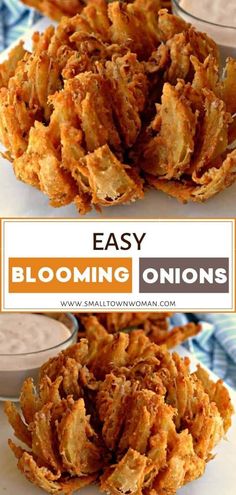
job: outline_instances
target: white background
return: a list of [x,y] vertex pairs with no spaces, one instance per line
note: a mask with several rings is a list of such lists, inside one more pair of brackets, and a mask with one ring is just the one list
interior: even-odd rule
[[[162,295],[148,294],[138,294],[138,258],[143,257],[228,257],[230,261],[229,271],[231,276],[229,282],[231,288],[234,269],[233,264],[234,224],[232,220],[218,221],[173,221],[147,220],[143,221],[127,220],[113,221],[65,220],[10,220],[4,220],[2,228],[4,257],[3,255],[3,310],[20,310],[61,310],[60,299],[75,300],[115,301],[123,299],[140,300],[176,300],[176,307],[171,310],[231,310],[233,303],[233,294],[166,294]],[[77,294],[8,294],[8,258],[14,257],[130,257],[133,256],[133,294],[80,294],[77,298]],[[101,232],[106,233],[115,232],[118,239],[123,232],[134,232],[140,237],[143,232],[147,233],[142,245],[141,251],[134,249],[127,251],[117,251],[113,248],[103,251],[93,251],[93,232]],[[109,309],[115,310],[115,306]],[[140,311],[146,309],[141,307]]]

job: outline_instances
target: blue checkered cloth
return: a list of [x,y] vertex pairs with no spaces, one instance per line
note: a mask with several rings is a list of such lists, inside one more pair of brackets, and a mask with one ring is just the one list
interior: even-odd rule
[[23,5],[19,0],[0,0],[0,52],[6,48],[13,42],[27,31],[27,29],[31,28],[35,22],[40,18],[39,14]]
[[194,354],[196,358],[234,389],[236,389],[236,316],[231,314],[210,314],[212,313],[202,314],[198,313],[190,316],[191,315],[177,313],[172,319],[172,324],[177,325],[182,325],[193,319],[202,324],[203,329],[201,333],[195,337],[187,341],[185,345],[190,352]]

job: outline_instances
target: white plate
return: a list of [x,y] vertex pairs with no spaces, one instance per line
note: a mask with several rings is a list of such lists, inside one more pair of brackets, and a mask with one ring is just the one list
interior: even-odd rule
[[[235,495],[236,479],[236,417],[234,417],[232,426],[227,435],[227,440],[222,440],[215,452],[217,455],[207,466],[203,477],[187,485],[178,491],[178,495]],[[43,495],[45,492],[29,483],[17,469],[14,457],[7,445],[7,439],[12,436],[12,431],[8,424],[3,412],[3,406],[0,404],[0,495]],[[99,495],[99,491],[96,487],[92,486],[80,491],[81,495]],[[197,364],[197,360],[191,356],[184,348],[179,347],[178,352],[182,355],[186,355],[190,356],[193,367]],[[231,390],[232,400],[236,411],[236,393]],[[213,375],[214,380],[217,378]]]
[[[93,212],[86,216],[93,218],[167,218],[207,218],[222,217],[227,218],[232,217],[236,217],[236,182],[235,184],[204,204],[195,204],[191,203],[183,205],[172,198],[161,192],[150,190],[145,194],[144,200],[129,205],[104,208],[101,214]],[[72,205],[62,208],[56,209],[49,206],[47,198],[40,192],[35,189],[16,180],[10,163],[0,157],[0,216],[7,217],[21,216],[54,217],[64,217],[75,218],[79,216],[74,206]],[[43,19],[23,37],[26,43],[27,48],[29,48],[32,34],[35,30],[41,31],[51,23],[48,19]],[[6,58],[7,50],[0,55],[0,62]]]

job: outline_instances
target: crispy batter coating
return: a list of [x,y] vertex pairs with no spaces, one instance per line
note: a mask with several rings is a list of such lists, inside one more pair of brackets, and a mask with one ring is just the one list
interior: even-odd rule
[[[137,144],[136,153],[132,151],[135,163],[137,163],[137,156],[140,165],[146,173],[146,180],[152,186],[184,202],[190,201],[201,202],[208,199],[232,184],[235,180],[235,148],[229,145],[234,142],[234,120],[231,112],[235,110],[232,101],[232,93],[233,89],[232,76],[234,65],[231,59],[226,62],[226,79],[220,80],[216,58],[210,55],[202,62],[195,56],[189,57],[195,73],[192,82],[185,82],[182,78],[174,87],[168,83],[164,83],[161,105],[157,106],[156,115],[150,127],[146,129]],[[227,91],[228,99],[224,96]],[[228,85],[231,89],[225,90]]]
[[201,330],[201,325],[190,322],[183,326],[179,326],[170,328],[170,324],[169,317],[172,313],[150,313],[146,312],[135,313],[129,312],[120,313],[113,312],[111,313],[99,313],[89,316],[86,314],[81,313],[76,315],[80,323],[80,327],[84,327],[84,331],[79,332],[80,337],[86,336],[89,340],[97,338],[98,342],[101,338],[109,340],[109,334],[113,334],[119,332],[131,333],[134,330],[140,329],[148,336],[151,341],[159,345],[166,345],[167,348],[172,348],[181,343],[185,340],[198,334]]
[[128,45],[131,51],[136,52],[138,56],[145,60],[151,55],[157,45],[160,41],[158,26],[158,12],[161,6],[159,0],[137,0],[133,3],[113,2],[108,5],[108,15],[111,22],[111,39],[113,43],[121,44],[124,43]]
[[230,415],[229,398],[226,389],[223,384],[222,380],[218,380],[215,384],[210,380],[207,372],[202,367],[198,366],[196,373],[197,378],[201,380],[204,390],[210,397],[211,401],[215,402],[223,420],[224,424],[224,428],[228,428],[230,424]]
[[[181,359],[177,353],[170,354],[165,347],[152,343],[142,330],[134,330],[129,333],[109,333],[93,315],[87,319],[87,337],[50,360],[42,367],[38,391],[34,389],[33,381],[28,379],[23,385],[20,403],[25,422],[10,402],[6,403],[5,411],[16,435],[31,448],[31,453],[9,441],[9,445],[18,460],[18,467],[29,480],[49,493],[69,494],[96,480],[103,491],[113,495],[123,494],[162,493],[174,495],[180,487],[202,475],[216,445],[225,434],[230,426],[233,410],[228,391],[221,381],[213,383],[205,370],[200,367],[193,374],[189,371],[189,358]],[[159,316],[159,321],[163,321],[167,315]],[[144,315],[139,319],[144,323]],[[112,325],[118,324],[115,318]]]
[[32,440],[31,435],[22,419],[13,403],[9,402],[5,402],[5,413],[7,414],[8,420],[14,430],[15,436],[21,440],[24,443],[30,447],[32,446]]
[[22,0],[23,3],[38,10],[44,14],[56,20],[60,20],[62,16],[66,16],[70,17],[76,14],[80,13],[86,3],[86,0]]
[[220,167],[212,167],[201,176],[202,185],[189,181],[189,183],[185,181],[169,181],[151,176],[148,177],[149,183],[157,189],[161,190],[183,202],[184,203],[189,201],[202,202],[210,198],[222,190],[230,186],[235,181],[236,175],[236,150],[235,150],[228,154],[226,158],[223,162]]
[[[164,312],[153,312],[137,312],[139,313],[131,312],[112,312],[110,313],[100,313],[96,314],[97,320],[103,324],[106,330],[110,333],[118,332],[123,330],[127,328],[144,328],[145,332],[146,333],[150,331],[152,326],[157,325],[161,329],[166,330],[168,327],[168,317],[170,317],[172,313]],[[83,313],[81,319],[79,314],[77,315],[80,321],[83,320]]]
[[196,30],[182,19],[173,15],[165,8],[170,3],[159,0],[143,0],[107,2],[103,0],[71,0],[60,2],[56,0],[26,0],[26,2],[59,20],[59,24],[33,36],[32,52],[27,52],[21,42],[10,54],[8,60],[0,65],[0,139],[6,149],[5,155],[12,161],[16,177],[46,194],[53,208],[73,203],[81,215],[88,213],[93,207],[99,211],[101,207],[127,203],[143,198],[145,185],[159,189],[183,201],[204,201],[231,185],[235,180],[236,88],[235,83],[236,61],[231,58],[227,60],[223,76],[220,76],[218,46],[207,35]]
[[13,165],[15,174],[19,179],[36,187],[48,195],[51,205],[56,207],[68,204],[72,201],[76,194],[76,188],[73,178],[61,166],[58,154],[52,143],[48,132],[48,128],[38,122],[30,129],[29,142],[28,147],[25,153],[15,160]]
[[[166,163],[160,162],[158,166],[163,168],[163,173],[168,179],[177,178],[188,169],[194,148],[194,138],[196,130],[196,117],[191,108],[187,99],[181,98],[180,100],[178,92],[175,88],[168,83],[166,83],[163,88],[162,101],[160,109],[161,127],[159,136],[162,144],[167,150]],[[171,146],[167,144],[171,142]]]
[[[38,10],[44,14],[56,20],[60,20],[62,16],[66,16],[71,17],[81,12],[85,5],[91,3],[93,6],[94,0],[22,0],[25,4]],[[171,9],[171,4],[170,0],[156,0],[156,5],[160,8],[162,7],[167,9]],[[136,3],[141,6],[144,5],[145,7],[145,0],[136,0]],[[121,0],[127,3],[132,3],[134,0]],[[150,12],[154,11],[153,10],[152,1],[150,8]]]
[[204,63],[207,57],[211,57],[214,61],[214,62],[218,70],[219,58],[219,51],[216,43],[212,40],[204,33],[197,32],[194,28],[188,26],[188,29],[182,30],[178,32],[168,39],[166,45],[169,52],[169,61],[163,78],[173,85],[177,83],[178,79],[183,79],[187,81],[192,79],[192,58],[195,57],[199,63]]
[[[122,162],[123,148],[130,148],[135,141],[141,128],[141,120],[140,115],[145,105],[148,92],[148,82],[143,64],[139,62],[136,55],[124,50],[124,55],[119,56],[119,47],[104,45],[109,29],[106,4],[100,0],[97,2],[90,2],[81,16],[77,16],[67,21],[63,19],[57,30],[50,28],[43,34],[34,36],[34,47],[32,55],[28,53],[20,60],[14,74],[9,80],[8,87],[2,87],[0,94],[0,104],[2,111],[2,125],[0,129],[1,138],[11,153],[14,160],[13,166],[17,178],[39,189],[47,195],[52,206],[57,207],[74,202],[82,214],[90,210],[92,204],[98,207],[133,201],[143,196],[143,185],[138,173]],[[65,75],[63,89],[59,71]],[[78,57],[78,45],[85,64]]]
[[107,493],[111,493],[115,495],[125,495],[127,492],[133,495],[142,495],[142,490],[143,484],[146,472],[147,458],[143,456],[137,451],[130,448],[118,464],[113,467],[107,469],[104,474],[101,478],[101,489]]
[[13,76],[14,76],[17,65],[19,61],[23,58],[26,53],[26,51],[23,46],[23,42],[22,41],[12,49],[9,55],[7,60],[0,64],[0,86],[3,87],[7,87],[8,85],[9,79]]
[[124,203],[135,200],[137,198],[142,196],[142,183],[138,176],[135,175],[134,170],[130,170],[128,166],[122,165],[111,151],[107,145],[102,146],[104,147],[99,148],[93,153],[86,156],[83,161],[89,174],[89,184],[93,195],[92,200],[94,204],[102,205],[106,206],[112,203]]
[[236,83],[236,60],[232,59],[233,58],[228,58],[226,62],[225,73],[225,78],[223,79],[222,86],[222,98],[225,102],[227,111],[233,114],[236,112],[236,103],[235,99]]
[[104,460],[102,457],[102,450],[96,443],[96,435],[89,423],[89,419],[86,415],[84,400],[80,399],[72,405],[69,413],[63,416],[57,428],[59,444],[59,451],[62,461],[64,469],[72,475],[76,474],[78,476],[95,473],[102,467]]

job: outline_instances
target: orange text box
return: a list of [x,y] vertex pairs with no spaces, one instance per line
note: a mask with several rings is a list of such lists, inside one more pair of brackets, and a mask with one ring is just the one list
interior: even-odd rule
[[27,258],[9,258],[9,292],[12,293],[132,293],[132,258]]

